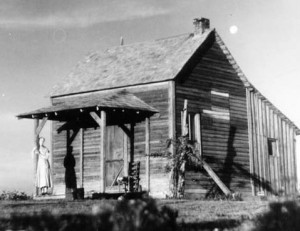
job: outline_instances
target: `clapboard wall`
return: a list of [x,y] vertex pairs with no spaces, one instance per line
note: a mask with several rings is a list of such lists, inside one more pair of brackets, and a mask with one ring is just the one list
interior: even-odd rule
[[[181,135],[181,114],[184,104],[184,100],[188,99],[188,109],[191,126],[196,113],[201,115],[202,156],[230,190],[240,192],[245,196],[249,195],[286,193],[291,194],[296,191],[295,136],[298,131],[286,118],[257,91],[251,88],[246,88],[224,48],[222,41],[216,36],[204,44],[191,58],[190,62],[179,74],[175,80],[163,82],[106,90],[84,94],[96,95],[104,92],[110,93],[124,89],[140,98],[150,105],[158,109],[159,113],[150,118],[150,129],[151,153],[160,153],[165,151],[165,143],[167,139]],[[100,190],[100,130],[98,125],[86,126],[79,131],[71,144],[76,164],[74,168],[78,187],[84,187],[86,193]],[[53,122],[52,136],[53,156],[54,194],[61,195],[65,193],[65,184],[64,180],[65,170],[63,163],[67,150],[67,137],[72,136],[72,129],[62,131],[58,133],[57,129],[63,124],[60,122]],[[169,194],[169,177],[166,171],[168,159],[160,157],[150,157],[150,193],[157,197],[164,197]],[[213,180],[201,169],[197,171],[188,170],[186,174],[185,197],[190,198],[198,198],[214,192],[215,186]],[[145,163],[145,125],[144,122],[134,125],[134,161],[141,161],[141,186],[146,189]],[[76,99],[76,95],[51,98],[54,105],[66,101]]]
[[284,116],[257,91],[250,87],[247,91],[249,114],[250,154],[251,171],[255,177],[253,181],[253,193],[258,194],[273,194],[278,195],[287,194],[291,195],[296,193],[297,182],[296,159],[296,152],[295,148],[296,138],[296,130],[295,125],[291,124]]
[[[176,83],[176,130],[179,135],[181,132],[181,112],[183,108],[185,99],[188,99],[188,110],[192,122],[193,114],[200,113],[201,117],[202,156],[230,190],[240,192],[244,194],[251,194],[248,134],[247,114],[246,91],[245,87],[220,47],[217,41],[213,41],[202,53],[194,58],[197,64],[192,67],[192,69],[186,72],[184,77],[180,78]],[[212,191],[214,185],[212,180],[202,171],[187,171],[186,178],[185,196],[188,198],[195,198],[203,196]]]
[[[168,82],[158,84],[150,84],[144,87],[139,90],[139,88],[134,88],[130,89],[130,91],[150,105],[156,108],[159,112],[159,113],[150,118],[150,153],[160,153],[165,151],[166,145],[166,141],[169,137],[168,131],[169,127],[168,120],[169,116],[168,111],[169,113]],[[150,192],[152,196],[158,197],[165,198],[168,193],[169,186],[168,179],[168,174],[166,171],[166,166],[168,162],[167,158],[161,157],[150,157]],[[145,163],[146,163],[144,154],[145,152],[145,126],[144,122],[136,124],[135,130],[135,155],[134,159],[141,162],[141,184],[144,189],[146,185],[145,178]]]
[[[77,187],[83,186],[87,195],[93,191],[98,192],[100,189],[100,130],[98,126],[91,127],[87,126],[79,131],[70,145],[72,148],[72,153],[76,161],[75,170],[77,183]],[[168,138],[168,118],[169,114],[168,82],[151,84],[141,86],[127,87],[126,90],[132,93],[150,105],[159,110],[159,113],[150,118],[150,148],[151,153],[162,152],[165,148],[165,143]],[[54,194],[59,195],[65,194],[65,168],[63,164],[67,151],[67,136],[71,137],[73,133],[72,128],[58,132],[58,128],[64,124],[61,122],[53,122],[52,136],[53,162]],[[151,194],[157,197],[164,197],[168,192],[168,173],[164,170],[168,159],[158,157],[150,159],[150,172],[151,176],[150,183],[150,190]],[[141,122],[136,124],[134,128],[134,161],[141,161],[141,182],[142,188],[146,189],[145,165],[146,161],[145,156],[145,123]],[[53,98],[52,101],[53,105],[58,104],[68,100],[76,100],[76,95]],[[80,160],[80,154],[81,144],[82,142],[83,162],[83,166],[81,171]],[[108,93],[117,90],[106,90]],[[96,92],[88,94],[98,94]],[[117,91],[122,90],[118,88]]]

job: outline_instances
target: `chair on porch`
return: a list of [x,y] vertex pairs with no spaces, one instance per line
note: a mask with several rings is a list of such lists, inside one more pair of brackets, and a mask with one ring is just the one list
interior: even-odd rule
[[137,192],[141,191],[141,187],[139,183],[140,181],[140,162],[139,161],[133,162],[129,163],[128,176],[125,176],[120,178],[116,177],[116,180],[119,186],[119,192],[122,185],[125,192],[125,193],[130,192]]

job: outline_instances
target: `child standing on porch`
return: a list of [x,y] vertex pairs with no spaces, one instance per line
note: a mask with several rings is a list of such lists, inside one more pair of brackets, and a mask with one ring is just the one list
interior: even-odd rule
[[36,187],[38,187],[41,191],[43,196],[44,195],[48,193],[48,188],[52,187],[52,183],[50,166],[49,161],[49,152],[48,148],[44,146],[45,138],[41,137],[39,140],[39,148],[38,150],[36,146],[33,150],[33,154],[39,155],[38,156],[38,160],[36,176]]

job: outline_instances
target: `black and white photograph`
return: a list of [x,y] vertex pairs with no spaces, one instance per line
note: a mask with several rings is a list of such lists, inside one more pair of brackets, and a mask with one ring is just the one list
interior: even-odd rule
[[229,231],[300,230],[300,106],[298,100],[300,96],[300,3],[296,0],[122,0],[0,0],[0,230],[7,231],[99,231],[139,231],[198,230]]

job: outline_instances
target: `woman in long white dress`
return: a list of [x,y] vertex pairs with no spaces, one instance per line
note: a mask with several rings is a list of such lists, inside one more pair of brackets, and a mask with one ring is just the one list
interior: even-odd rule
[[38,160],[36,176],[36,187],[38,187],[41,191],[43,196],[44,195],[48,193],[48,188],[51,188],[52,186],[51,171],[49,161],[50,156],[50,152],[47,147],[44,146],[45,138],[41,137],[39,140],[39,149],[35,148],[34,147],[33,153],[37,155],[38,155]]

